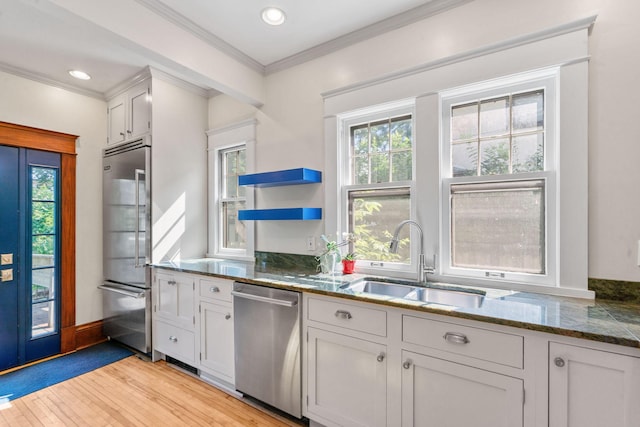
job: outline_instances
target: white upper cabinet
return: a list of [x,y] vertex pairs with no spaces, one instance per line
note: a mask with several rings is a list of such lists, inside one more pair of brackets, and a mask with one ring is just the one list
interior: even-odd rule
[[115,97],[108,102],[108,132],[107,145],[113,145],[136,138],[151,132],[151,78],[132,87],[125,92]]

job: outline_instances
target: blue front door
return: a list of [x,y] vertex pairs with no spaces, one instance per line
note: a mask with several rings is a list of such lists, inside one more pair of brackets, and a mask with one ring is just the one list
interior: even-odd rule
[[19,225],[19,149],[14,147],[0,146],[0,295],[0,370],[15,366],[19,363],[19,349],[18,310],[19,290],[18,281]]
[[4,146],[0,146],[0,335],[0,371],[15,366],[52,355],[60,352],[60,183],[60,154]]

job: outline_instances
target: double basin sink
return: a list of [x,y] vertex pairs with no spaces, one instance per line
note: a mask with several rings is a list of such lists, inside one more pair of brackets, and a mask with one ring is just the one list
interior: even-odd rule
[[405,299],[413,301],[419,301],[427,303],[441,304],[465,308],[476,308],[480,307],[484,299],[484,293],[481,291],[461,289],[448,289],[441,287],[432,287],[433,285],[426,286],[412,283],[402,283],[390,282],[369,278],[365,278],[340,287],[344,290],[350,290],[357,293],[371,294]]

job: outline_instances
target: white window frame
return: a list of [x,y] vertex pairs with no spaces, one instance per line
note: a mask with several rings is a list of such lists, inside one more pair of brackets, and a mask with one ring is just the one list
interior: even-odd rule
[[[471,85],[440,93],[441,116],[440,161],[440,178],[441,182],[440,197],[440,220],[441,274],[446,277],[457,279],[488,279],[492,281],[547,286],[557,286],[558,252],[559,241],[557,232],[558,220],[557,175],[559,171],[557,156],[559,112],[557,91],[559,72],[558,67],[529,73],[525,73],[483,83]],[[495,183],[508,181],[539,180],[545,181],[544,197],[545,201],[545,274],[531,274],[505,271],[472,269],[451,266],[451,185],[466,183]],[[453,177],[451,169],[451,150],[450,135],[451,107],[486,99],[497,98],[501,96],[532,91],[543,88],[545,109],[544,152],[544,170],[539,172],[463,177]]]
[[[410,217],[405,219],[416,220],[415,185],[416,164],[415,131],[415,99],[407,99],[383,104],[339,115],[338,119],[338,146],[339,154],[338,183],[340,196],[338,206],[338,227],[337,236],[349,232],[349,206],[348,199],[350,191],[358,191],[376,189],[408,188],[410,196]],[[350,156],[350,127],[404,115],[410,115],[412,123],[412,180],[385,183],[363,184],[351,184],[352,166]],[[356,259],[357,273],[387,275],[391,272],[394,276],[414,278],[417,267],[419,239],[417,231],[411,226],[410,232],[411,240],[411,260],[410,264],[405,263]]]
[[[223,172],[222,153],[240,147],[245,147],[245,173],[255,173],[255,128],[258,122],[254,119],[250,119],[220,128],[208,131],[208,162],[209,187],[208,196],[209,200],[208,225],[208,248],[207,257],[215,257],[254,262],[255,225],[253,221],[245,221],[246,239],[246,247],[242,249],[223,247],[222,215],[221,190],[223,182],[222,177]],[[252,187],[246,187],[245,192],[246,209],[254,209],[254,193]]]

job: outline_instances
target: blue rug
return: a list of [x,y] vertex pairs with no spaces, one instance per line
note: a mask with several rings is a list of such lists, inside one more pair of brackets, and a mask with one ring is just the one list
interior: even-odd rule
[[0,376],[0,403],[14,400],[39,390],[91,371],[132,355],[132,351],[111,342],[105,342],[73,353],[26,367]]

